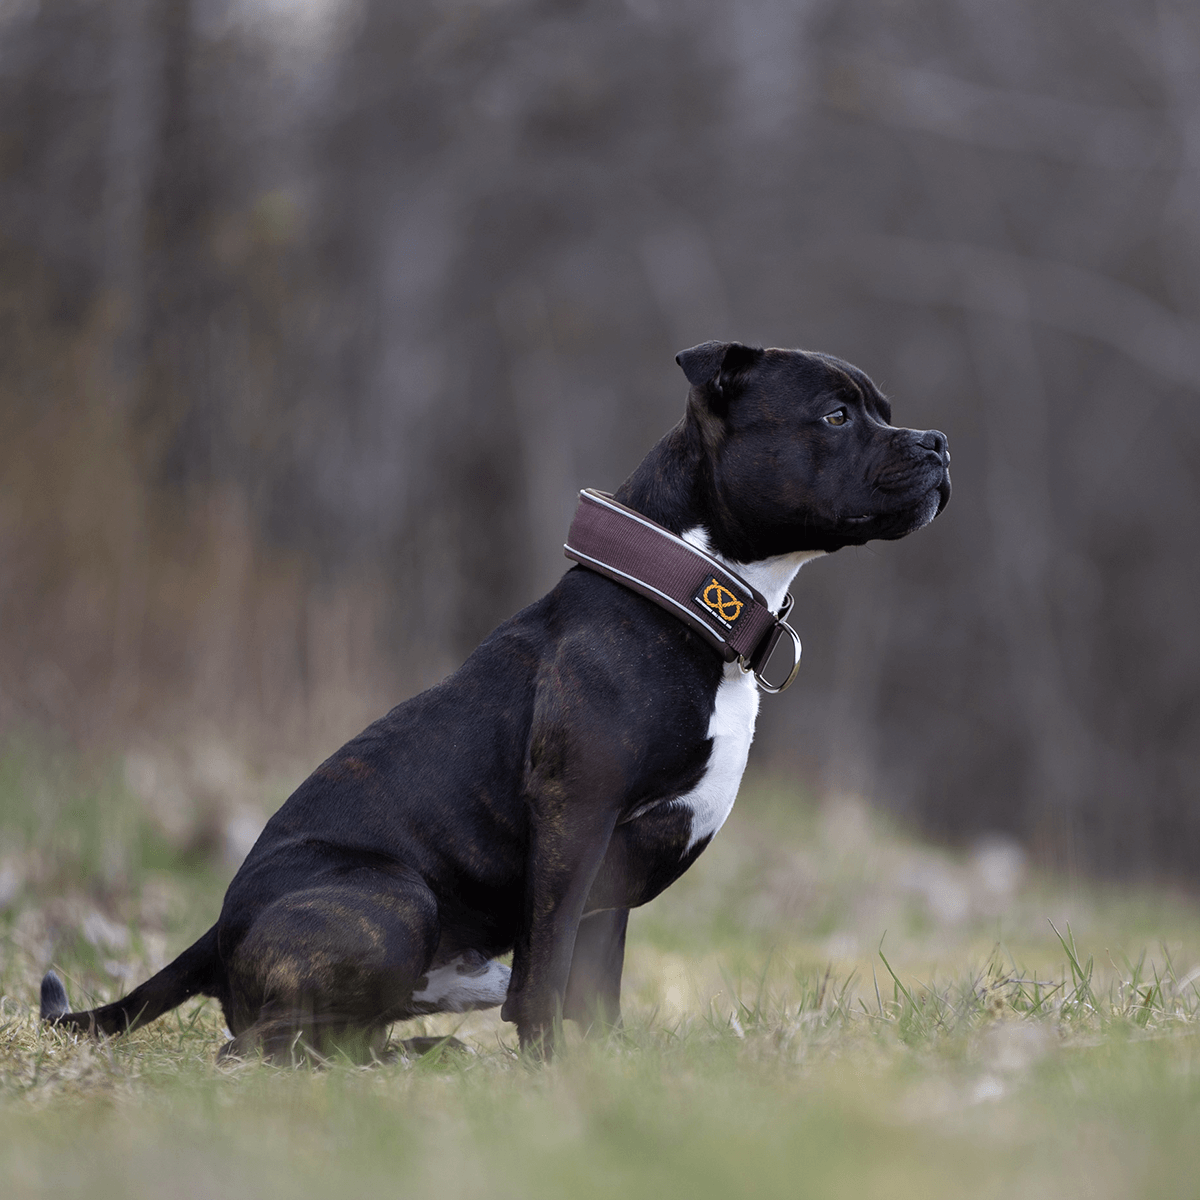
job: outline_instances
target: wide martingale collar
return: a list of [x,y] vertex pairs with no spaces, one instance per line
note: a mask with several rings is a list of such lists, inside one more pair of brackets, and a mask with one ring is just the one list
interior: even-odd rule
[[[753,671],[759,687],[772,694],[783,690],[791,684],[798,670],[801,651],[800,639],[785,620],[794,602],[788,593],[778,613],[772,611],[763,595],[718,560],[635,511],[614,501],[611,495],[594,489],[584,489],[563,550],[568,558],[627,587],[667,610],[694,630],[728,662],[737,661],[744,671]],[[790,637],[795,658],[786,679],[779,685],[769,683],[761,673],[784,634]]]

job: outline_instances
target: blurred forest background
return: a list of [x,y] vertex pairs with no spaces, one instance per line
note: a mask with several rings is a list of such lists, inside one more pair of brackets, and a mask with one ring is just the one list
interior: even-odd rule
[[907,542],[843,552],[804,571],[795,590],[806,664],[794,689],[763,706],[756,760],[827,794],[861,794],[951,841],[1006,832],[1051,865],[1189,881],[1200,866],[1200,563],[1200,7],[1177,0],[0,0],[0,739],[55,734],[93,750],[204,737],[250,757],[293,756],[305,771],[391,704],[452,670],[492,626],[554,584],[577,488],[614,488],[681,413],[686,387],[673,353],[709,337],[821,349],[857,363],[893,398],[898,423],[945,430],[954,456],[955,499],[939,521]]

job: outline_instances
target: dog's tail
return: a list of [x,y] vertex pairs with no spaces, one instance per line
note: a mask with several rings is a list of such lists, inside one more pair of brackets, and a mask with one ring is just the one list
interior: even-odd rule
[[196,994],[217,995],[223,975],[217,948],[217,929],[216,925],[166,967],[120,1000],[88,1011],[70,1012],[68,997],[63,983],[54,971],[48,971],[40,984],[40,1017],[53,1024],[104,1035],[126,1032],[154,1020]]

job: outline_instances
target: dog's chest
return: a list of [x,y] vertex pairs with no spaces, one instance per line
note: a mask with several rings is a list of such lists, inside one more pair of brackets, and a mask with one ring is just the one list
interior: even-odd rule
[[[675,803],[691,809],[692,825],[687,851],[711,837],[721,828],[734,804],[753,738],[759,703],[759,692],[752,675],[743,672],[735,662],[725,665],[724,675],[718,687],[707,733],[712,745],[704,776],[694,788]],[[730,568],[759,590],[773,610],[778,610],[791,581],[804,563],[821,555],[820,551],[805,551],[780,556],[750,564],[729,563]],[[709,536],[705,528],[697,526],[682,533],[681,537],[706,553],[713,553]]]
[[692,821],[688,852],[698,843],[712,837],[722,826],[734,804],[753,738],[759,702],[759,694],[752,675],[743,673],[734,662],[726,666],[724,676],[719,684],[707,732],[712,744],[704,775],[693,789],[678,799],[677,804],[690,809]]

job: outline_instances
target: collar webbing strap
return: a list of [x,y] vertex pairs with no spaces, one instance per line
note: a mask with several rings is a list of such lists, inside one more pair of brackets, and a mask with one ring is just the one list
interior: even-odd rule
[[[739,661],[745,669],[754,671],[764,691],[780,691],[791,683],[799,663],[800,642],[785,620],[793,602],[789,593],[779,614],[772,612],[762,594],[715,558],[597,489],[584,489],[563,550],[568,558],[627,587],[666,609],[693,629],[728,662]],[[778,687],[768,684],[759,673],[785,632],[792,638],[796,660],[788,679]]]

